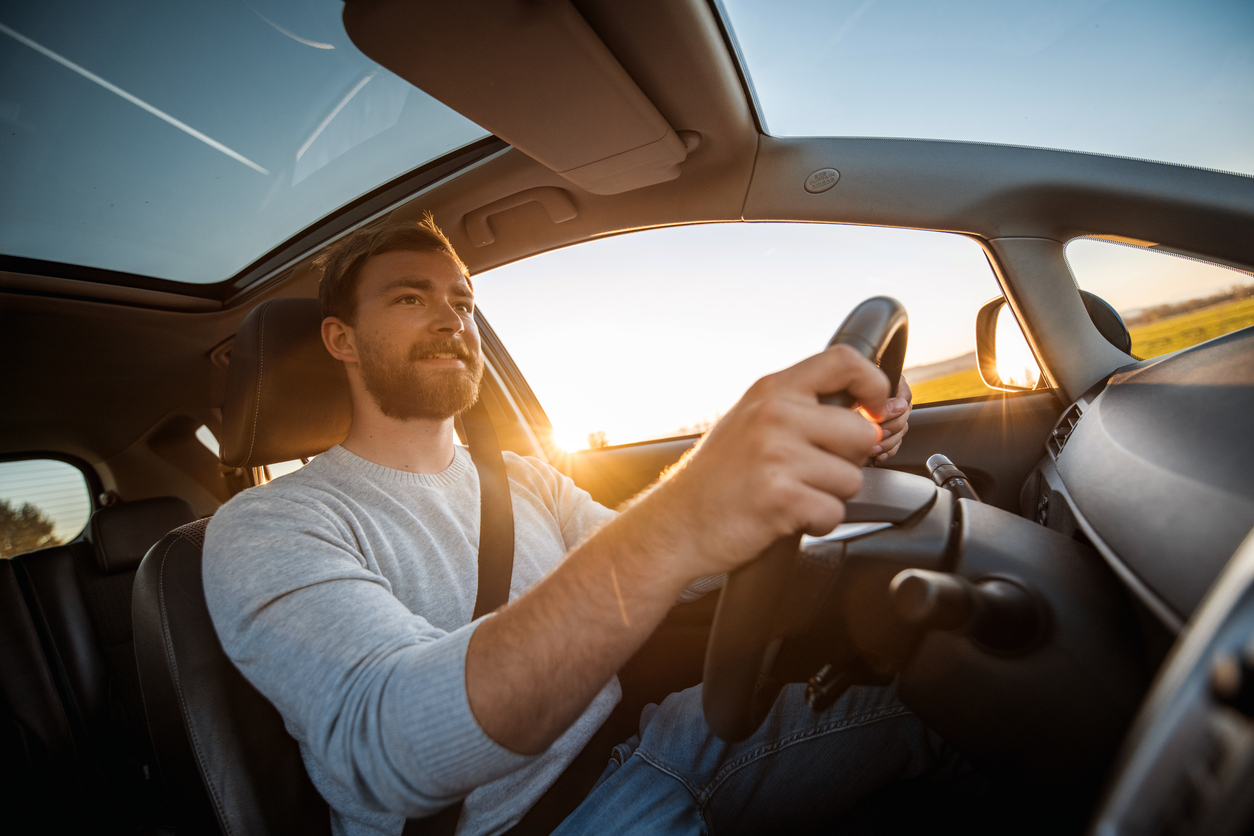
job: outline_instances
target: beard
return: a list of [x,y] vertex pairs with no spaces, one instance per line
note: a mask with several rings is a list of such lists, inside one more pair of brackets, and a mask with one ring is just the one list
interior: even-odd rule
[[[482,354],[473,354],[462,341],[450,339],[439,339],[412,345],[403,357],[388,356],[381,345],[367,339],[359,341],[360,371],[366,388],[384,415],[399,420],[428,419],[443,420],[465,411],[476,401],[484,367]],[[419,361],[439,354],[453,354],[465,364],[463,368],[453,367],[423,369]]]

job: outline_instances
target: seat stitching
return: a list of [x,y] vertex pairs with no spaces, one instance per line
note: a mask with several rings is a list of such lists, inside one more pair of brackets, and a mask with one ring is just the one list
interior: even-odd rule
[[209,792],[216,809],[215,815],[229,835],[233,830],[224,816],[217,816],[216,811],[222,809],[223,804],[211,779],[199,746],[199,738],[196,731],[180,685],[177,661],[174,652],[166,615],[164,572],[170,549],[181,539],[188,539],[178,534],[167,547],[161,559],[158,585],[162,632],[168,662],[170,666],[175,686],[175,692],[188,734],[192,739],[192,749],[201,773],[202,780]]
[[254,399],[250,445],[245,462],[250,461],[255,444],[260,404],[262,381],[264,374],[264,332],[266,316],[270,304],[266,302],[263,307],[260,319],[259,334],[258,364],[259,368]]

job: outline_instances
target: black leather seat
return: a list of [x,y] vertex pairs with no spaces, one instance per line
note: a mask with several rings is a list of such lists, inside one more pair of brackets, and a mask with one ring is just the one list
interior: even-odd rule
[[[195,518],[191,507],[180,498],[164,497],[111,505],[92,516],[89,539],[20,555],[5,564],[6,579],[0,584],[7,620],[0,632],[7,682],[20,692],[10,698],[13,728],[18,731],[33,786],[20,801],[34,829],[49,829],[55,821],[63,828],[91,823],[93,829],[132,832],[139,826],[154,826],[162,820],[160,789],[153,780],[152,758],[134,658],[130,616],[132,583],[142,555],[166,530]],[[43,659],[31,658],[30,647],[38,648]],[[14,588],[22,600],[10,599]]]
[[[141,686],[160,770],[176,811],[179,832],[259,836],[263,834],[316,834],[329,832],[329,809],[307,776],[296,743],[287,733],[278,711],[244,679],[223,652],[205,605],[201,573],[201,551],[208,519],[171,531],[147,553],[136,577],[132,613]],[[344,370],[322,347],[319,334],[321,316],[317,299],[273,299],[258,305],[243,322],[232,347],[222,438],[222,460],[229,465],[248,468],[319,454],[345,438],[352,411]]]
[[[81,810],[75,802],[87,785],[73,731],[62,702],[50,664],[44,654],[35,622],[12,561],[0,561],[0,668],[4,673],[0,681],[3,714],[0,718],[0,800],[6,821],[19,832],[69,830],[81,822]],[[67,810],[66,799],[74,806]]]
[[201,577],[201,555],[208,519],[178,528],[160,540],[144,560],[136,580],[133,610],[136,655],[157,759],[175,814],[179,834],[319,834],[331,832],[328,807],[307,777],[296,742],[287,733],[276,709],[244,679],[222,651],[206,608]]

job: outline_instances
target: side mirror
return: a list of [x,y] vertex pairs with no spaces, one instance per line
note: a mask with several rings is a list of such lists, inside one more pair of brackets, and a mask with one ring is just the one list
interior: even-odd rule
[[1035,389],[1041,379],[1040,368],[1012,312],[1005,305],[1005,297],[999,297],[985,304],[977,314],[976,329],[977,363],[981,378],[989,388],[1004,391],[1027,391]]
[[1092,322],[1102,336],[1115,347],[1126,354],[1131,354],[1131,337],[1126,325],[1119,314],[1109,303],[1088,291],[1080,290],[1080,294]]

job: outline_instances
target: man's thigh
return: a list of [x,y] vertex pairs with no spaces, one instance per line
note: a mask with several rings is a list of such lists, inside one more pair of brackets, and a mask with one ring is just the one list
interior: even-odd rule
[[703,719],[700,686],[670,696],[659,706],[645,709],[639,745],[623,744],[597,787],[556,833],[562,836],[586,833],[716,833],[751,832],[775,828],[803,829],[829,821],[860,798],[891,781],[921,774],[938,761],[943,743],[898,701],[892,688],[856,687],[825,712],[815,714],[804,702],[804,685],[787,686],[760,729],[747,740],[729,745],[711,735]]

